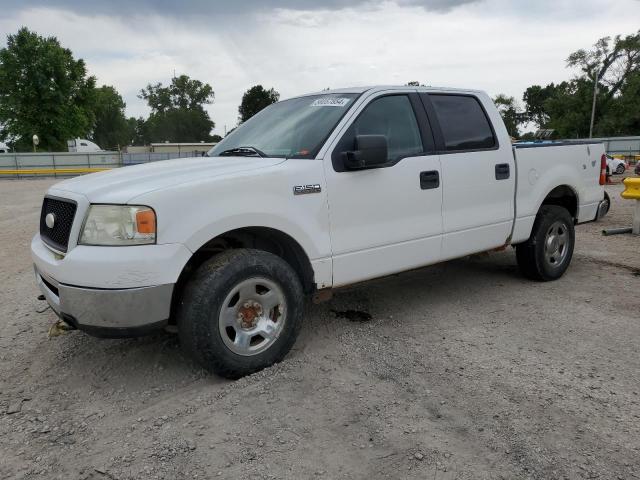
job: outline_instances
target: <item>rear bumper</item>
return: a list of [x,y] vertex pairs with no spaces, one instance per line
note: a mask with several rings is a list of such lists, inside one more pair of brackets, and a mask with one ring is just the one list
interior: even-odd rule
[[126,337],[144,335],[162,328],[167,324],[170,316],[171,301],[174,284],[169,284],[139,288],[117,289],[103,289],[78,287],[63,284],[35,268],[36,279],[40,290],[55,313],[67,323],[94,336],[105,337]]

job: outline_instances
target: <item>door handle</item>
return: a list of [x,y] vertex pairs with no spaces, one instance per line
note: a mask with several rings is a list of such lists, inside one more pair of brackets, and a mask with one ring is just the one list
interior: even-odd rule
[[422,190],[429,189],[433,189],[438,188],[440,184],[439,179],[439,171],[424,171],[420,173],[420,186]]
[[505,163],[503,164],[496,164],[495,167],[495,176],[496,180],[501,180],[508,179],[510,176],[510,168],[509,164]]

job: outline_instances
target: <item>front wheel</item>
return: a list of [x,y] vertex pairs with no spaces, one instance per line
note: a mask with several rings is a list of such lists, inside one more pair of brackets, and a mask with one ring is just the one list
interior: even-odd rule
[[186,286],[177,313],[178,330],[181,342],[188,352],[205,368],[227,378],[237,378],[257,371],[282,360],[292,347],[301,328],[304,307],[302,286],[296,273],[287,262],[273,254],[258,250],[238,249],[224,252],[201,265]]
[[575,242],[575,236],[573,219],[565,208],[553,205],[543,205],[536,218],[530,238],[525,242],[516,246],[516,255],[519,268],[526,277],[540,281],[548,281],[555,280],[561,277],[567,269],[571,261]]
[[616,169],[616,173],[621,174],[623,174],[625,172],[625,168],[623,164],[620,164]]

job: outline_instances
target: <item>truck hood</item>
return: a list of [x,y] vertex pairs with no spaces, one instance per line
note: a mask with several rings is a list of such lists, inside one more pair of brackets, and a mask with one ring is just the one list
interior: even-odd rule
[[205,179],[242,172],[261,169],[282,163],[285,159],[281,158],[226,157],[196,157],[160,161],[134,166],[128,166],[107,171],[81,176],[66,180],[54,185],[52,189],[58,191],[65,191],[83,195],[92,203],[126,203],[133,198],[146,193],[193,181],[201,181]]

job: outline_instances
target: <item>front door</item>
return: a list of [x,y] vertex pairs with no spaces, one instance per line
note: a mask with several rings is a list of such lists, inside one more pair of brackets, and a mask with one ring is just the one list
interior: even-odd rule
[[[330,150],[330,158],[325,158],[325,170],[327,182],[333,258],[333,286],[339,286],[437,262],[440,258],[442,227],[442,185],[439,155],[434,154],[434,144],[423,107],[416,93],[380,92],[358,109],[353,122]],[[347,170],[344,166],[342,152],[354,149],[355,135],[385,135],[388,143],[388,162],[384,167],[364,170]]]

